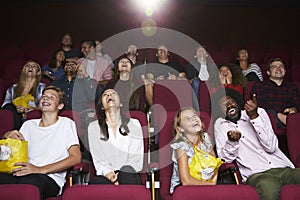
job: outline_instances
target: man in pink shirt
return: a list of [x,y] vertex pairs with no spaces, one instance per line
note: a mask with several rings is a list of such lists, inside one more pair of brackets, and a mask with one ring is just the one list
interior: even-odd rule
[[225,160],[225,162],[229,163],[236,160],[244,182],[254,187],[262,200],[276,200],[280,198],[280,190],[282,186],[289,184],[300,184],[300,168],[295,169],[293,164],[278,147],[278,141],[276,136],[273,131],[271,123],[265,109],[258,108],[255,94],[252,99],[244,103],[242,96],[236,91],[227,87],[225,90],[219,90],[212,96],[213,112],[217,118],[214,125],[214,132],[218,156]]
[[87,73],[88,73],[89,77],[98,81],[98,84],[101,84],[105,86],[112,77],[112,73],[111,69],[110,64],[106,59],[100,56],[97,56],[96,51],[96,43],[93,41],[84,41],[82,44],[81,52],[83,53],[84,57],[85,58],[80,58],[77,62],[78,64],[82,64],[85,68]]

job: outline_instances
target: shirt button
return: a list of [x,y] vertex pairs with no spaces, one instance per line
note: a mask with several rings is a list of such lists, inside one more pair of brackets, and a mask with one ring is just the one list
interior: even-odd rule
[[255,124],[253,121],[252,124]]
[[271,162],[268,163],[271,164]]

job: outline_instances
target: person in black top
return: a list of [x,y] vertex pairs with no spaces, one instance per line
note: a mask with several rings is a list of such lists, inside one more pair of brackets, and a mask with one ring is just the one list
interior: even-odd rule
[[157,63],[153,63],[149,64],[148,65],[146,69],[146,78],[152,80],[163,80],[163,79],[167,80],[186,79],[186,73],[182,65],[178,62],[170,61],[169,56],[168,48],[164,45],[160,45],[157,50],[156,57],[157,55]]

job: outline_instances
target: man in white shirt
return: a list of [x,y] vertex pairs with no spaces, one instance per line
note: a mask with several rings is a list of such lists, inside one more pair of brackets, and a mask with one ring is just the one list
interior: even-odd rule
[[244,182],[254,187],[257,191],[261,199],[275,200],[279,198],[280,190],[282,186],[289,184],[300,184],[300,169],[295,169],[292,163],[278,147],[278,141],[276,136],[273,131],[271,123],[265,109],[258,108],[255,94],[252,99],[244,103],[241,95],[237,91],[227,88],[218,91],[212,95],[212,102],[218,118],[215,123],[214,128],[215,137],[218,156],[222,158],[229,163],[236,160]]

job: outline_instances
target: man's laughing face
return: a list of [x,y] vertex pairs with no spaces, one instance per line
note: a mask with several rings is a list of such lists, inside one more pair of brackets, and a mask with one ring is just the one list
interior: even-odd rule
[[225,96],[227,97],[224,97],[219,100],[219,104],[221,112],[225,117],[225,119],[229,120],[230,121],[235,123],[240,119],[241,115],[241,109],[240,107],[234,99],[229,96]]

